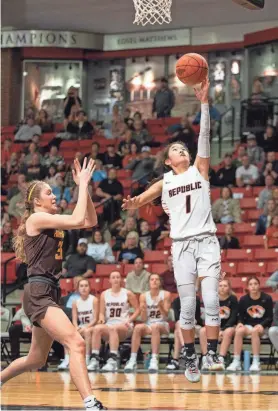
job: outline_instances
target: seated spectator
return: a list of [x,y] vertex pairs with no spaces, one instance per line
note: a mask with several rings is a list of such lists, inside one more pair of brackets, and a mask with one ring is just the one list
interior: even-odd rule
[[271,151],[271,152],[266,153],[266,160],[265,164],[263,168],[263,175],[266,179],[267,176],[271,176],[274,179],[275,185],[278,185],[278,160],[275,160],[275,152]]
[[170,228],[169,217],[165,214],[162,215],[162,216],[158,218],[159,224],[159,225],[153,232],[153,237],[155,242],[159,242],[161,240],[165,240],[163,239],[169,237],[170,232]]
[[76,116],[76,120],[68,123],[67,128],[67,132],[75,136],[76,138],[81,139],[81,138],[88,139],[92,138],[92,137],[94,133],[94,129],[91,123],[86,119],[86,115],[85,111],[81,110],[77,112]]
[[101,200],[106,199],[110,199],[109,203],[105,203],[103,214],[104,220],[109,222],[113,222],[120,217],[121,207],[121,203],[123,196],[123,187],[121,183],[117,179],[116,170],[112,167],[108,172],[108,178],[101,181],[99,185],[96,190],[96,194]]
[[217,186],[219,185],[219,181],[215,171],[212,167],[209,167],[209,178],[210,186]]
[[1,228],[5,225],[3,224],[10,222],[10,217],[7,211],[6,210],[7,203],[2,201],[1,204]]
[[160,277],[162,282],[163,288],[171,293],[177,293],[177,287],[174,274],[173,265],[173,259],[171,255],[169,255],[167,259],[167,263],[168,269],[162,273]]
[[134,263],[135,259],[139,257],[143,259],[144,254],[140,246],[138,233],[134,231],[132,231],[127,234],[125,243],[119,255],[118,261],[122,261],[125,264],[130,264]]
[[272,197],[272,193],[274,186],[274,180],[272,176],[271,175],[267,175],[265,178],[265,187],[264,189],[260,191],[257,204],[257,208],[260,209],[264,208],[268,200]]
[[[110,352],[108,360],[102,371],[115,372],[118,370],[118,350],[120,341],[125,341],[132,332],[133,328],[133,323],[139,315],[139,304],[134,294],[130,291],[121,287],[122,278],[119,272],[113,271],[110,275],[110,280],[111,288],[102,292],[100,299],[100,304],[99,321],[94,330],[94,336],[92,350],[92,358],[87,368],[90,371],[95,371],[99,370],[99,354],[101,346],[101,340],[104,339],[109,342]],[[133,314],[129,313],[131,308],[133,308]]]
[[153,239],[153,233],[150,229],[149,224],[147,221],[143,220],[140,222],[139,229],[139,239],[143,250],[151,250],[155,249],[155,245]]
[[159,274],[151,274],[149,278],[149,289],[151,289],[140,296],[140,317],[143,322],[142,324],[137,324],[134,328],[132,336],[131,355],[129,360],[125,367],[125,371],[134,372],[137,367],[137,354],[140,347],[142,337],[149,335],[151,336],[152,355],[148,369],[150,373],[159,371],[159,363],[160,341],[162,335],[169,335],[170,329],[168,321],[168,315],[171,305],[171,300],[169,291],[161,290],[161,282]]
[[142,120],[135,120],[133,126],[132,138],[135,142],[141,146],[143,146],[147,145],[151,142],[153,138],[149,134],[147,129],[143,127],[143,123]]
[[219,169],[216,174],[218,179],[218,182],[219,186],[234,186],[235,184],[235,180],[236,168],[232,163],[232,155],[230,154],[226,154],[223,161],[224,162],[224,166]]
[[[274,317],[272,326],[269,329],[269,338],[273,345],[275,350],[278,352],[278,302],[276,302],[274,309]],[[277,280],[277,285],[278,283],[278,278]],[[276,361],[276,365],[277,367],[277,363]],[[278,272],[277,273],[278,275]]]
[[64,199],[68,202],[67,203],[71,202],[72,198],[71,195],[71,191],[69,187],[65,187],[64,180],[61,174],[59,173],[58,172],[55,176],[55,181],[56,179],[54,186],[51,186],[52,190],[52,192],[56,197],[56,201],[58,205],[62,199]]
[[256,137],[255,135],[250,133],[247,137],[247,153],[249,160],[250,164],[252,164],[258,167],[259,168],[261,168],[263,164],[265,159],[265,155],[263,149],[257,145]]
[[55,165],[51,164],[49,167],[47,177],[46,175],[45,182],[48,184],[52,187],[56,186],[57,183],[56,180],[57,169]]
[[[79,186],[77,185],[76,184],[73,188],[72,186],[70,191],[71,193],[71,198],[70,203],[74,203],[73,204],[77,203],[79,190]],[[91,197],[92,199],[93,193],[92,186],[90,185],[89,184],[88,189],[89,194]],[[66,188],[68,188],[67,186]]]
[[58,148],[55,146],[51,146],[50,151],[50,152],[45,155],[44,158],[44,165],[47,167],[51,167],[49,166],[54,165],[61,171],[61,166],[63,166],[65,162],[63,157],[59,154]]
[[232,195],[232,190],[228,187],[223,187],[221,190],[221,198],[215,201],[212,205],[212,212],[213,218],[216,223],[220,223],[225,224],[233,222],[240,223],[241,221],[241,211],[240,207],[239,200],[233,199]]
[[80,109],[82,105],[82,102],[79,96],[78,95],[78,89],[72,86],[68,90],[67,96],[64,99],[64,116],[66,119],[70,116],[71,112],[73,106],[76,106],[77,110],[81,110]]
[[41,154],[39,152],[38,146],[36,143],[32,142],[29,145],[27,150],[26,151],[26,155],[24,159],[24,165],[25,163],[28,167],[32,162],[32,159],[34,154],[37,153],[39,156],[41,165],[43,162],[43,158]]
[[107,174],[106,170],[104,170],[102,161],[98,159],[96,159],[95,162],[95,170],[92,177],[92,181],[95,183],[98,183],[106,179],[107,179]]
[[275,203],[275,205],[278,209],[278,187],[274,187],[274,190],[273,188],[271,199],[273,199]]
[[98,142],[93,142],[91,148],[91,152],[88,153],[83,156],[89,158],[87,159],[91,159],[91,158],[95,160],[97,159],[102,161],[103,163],[103,154],[99,152],[100,150],[100,146]]
[[[220,320],[221,320],[219,336],[218,339],[221,343],[219,353],[219,358],[224,367],[225,364],[225,358],[227,354],[233,338],[235,333],[235,328],[237,323],[238,307],[238,301],[232,290],[230,281],[227,278],[219,282],[219,292],[220,314]],[[202,356],[202,370],[210,370],[210,364],[208,360],[207,353],[207,338],[206,327],[203,327],[200,331],[200,343]]]
[[10,138],[6,138],[2,145],[1,155],[2,165],[5,166],[7,162],[10,158],[11,153],[12,149],[12,145],[13,145],[12,141]]
[[93,233],[92,238],[92,242],[88,243],[87,255],[91,256],[95,261],[98,264],[108,264],[113,263],[115,262],[115,258],[113,254],[112,250],[110,246],[107,242],[104,241],[103,236],[100,230],[94,230]]
[[[180,324],[180,312],[181,310],[180,297],[178,297],[173,300],[172,306],[174,313],[175,320],[174,343],[174,350],[173,357],[170,362],[166,367],[167,371],[179,370],[180,366],[179,365],[179,360],[181,353],[181,351],[184,346],[184,340],[181,329]],[[197,339],[199,331],[202,326],[201,313],[201,306],[200,299],[197,294],[196,297],[195,321],[195,335]]]
[[[12,320],[12,324],[9,328],[8,333],[9,331],[9,336],[11,348],[11,358],[13,361],[20,358],[20,341],[22,338],[31,340],[32,332],[32,325],[29,319],[25,313],[23,307],[21,307],[14,316]],[[17,322],[20,321],[20,323]]]
[[130,153],[124,156],[123,161],[122,159],[122,164],[123,168],[127,169],[127,167],[134,159],[140,160],[139,153],[139,149],[137,145],[138,144],[132,143],[130,145]]
[[257,182],[259,177],[259,172],[258,167],[252,164],[250,164],[249,159],[247,155],[244,155],[242,159],[242,166],[238,167],[236,170],[236,182],[238,187],[240,187],[252,185],[256,185]]
[[[131,143],[135,143],[137,144],[136,140],[132,138],[132,130],[126,125],[125,124],[123,135],[122,133],[120,144],[119,142],[118,149],[120,153],[122,150],[122,146],[126,145],[126,144],[130,145]],[[139,144],[138,145],[139,147]]]
[[25,207],[25,200],[26,184],[21,184],[23,185],[19,188],[19,192],[11,198],[9,204],[8,209],[8,213],[11,217],[15,217],[18,219],[21,217],[24,211]]
[[239,242],[239,240],[235,237],[233,236],[234,228],[233,230],[233,225],[230,223],[228,223],[225,227],[225,235],[219,238],[219,242],[221,250],[222,249],[239,249],[241,248]]
[[15,173],[17,173],[19,169],[18,160],[18,153],[16,152],[14,152],[10,154],[10,158],[7,160],[6,165],[6,171],[7,175],[17,174]]
[[2,228],[1,235],[1,251],[4,252],[8,252],[10,253],[14,251],[13,244],[13,237],[12,226],[10,222],[6,222],[3,226]]
[[278,248],[278,214],[277,214],[272,217],[270,225],[267,229],[266,231],[265,242],[265,247],[266,249],[273,248]]
[[151,148],[147,146],[143,146],[145,147],[142,147],[141,152],[140,159],[136,159],[130,162],[126,167],[126,169],[133,170],[132,179],[141,183],[142,185],[145,182],[149,181],[150,177],[153,172],[154,168],[155,158],[150,155]]
[[193,157],[195,157],[196,148],[195,139],[195,133],[193,129],[190,121],[188,117],[184,116],[181,120],[180,124],[175,124],[171,126],[168,127],[167,133],[168,133],[170,137],[168,141],[170,143],[182,141],[187,147]]
[[266,205],[264,212],[259,218],[256,225],[256,235],[263,235],[265,234],[267,229],[270,225],[271,224],[271,220],[278,211],[274,200],[270,198],[267,202]]
[[115,145],[111,144],[107,145],[107,150],[103,155],[103,162],[104,166],[118,168],[122,168],[122,161],[121,157],[117,154],[115,149]]
[[127,107],[126,106],[123,114],[124,123],[129,127],[133,125],[133,120],[131,116],[131,110]]
[[241,145],[242,146],[239,146],[236,154],[236,158],[234,159],[232,163],[234,167],[238,168],[238,167],[242,166],[242,161],[243,159],[247,154],[245,146]]
[[143,127],[146,128],[146,124],[143,120],[142,118],[142,114],[138,111],[136,111],[133,116],[133,119],[134,121],[139,120],[143,121]]
[[278,289],[278,268],[277,271],[276,271],[267,279],[266,284],[268,287],[272,287],[273,289],[273,290],[277,291]]
[[274,127],[270,125],[267,125],[265,133],[264,132],[262,136],[259,136],[258,141],[258,143],[264,150],[266,152],[272,151],[277,152],[278,150],[277,136]]
[[61,209],[61,214],[64,215],[71,215],[73,211],[68,205],[68,201],[64,198],[62,198],[59,205]]
[[35,124],[34,117],[30,116],[27,120],[27,123],[22,125],[19,129],[15,135],[15,142],[27,142],[32,140],[33,135],[37,134],[41,136],[42,132],[40,126]]
[[123,164],[123,160],[125,157],[130,155],[130,144],[126,143],[122,145],[121,146],[121,147],[119,151],[118,152],[119,156],[120,155],[122,159],[122,166]]
[[143,259],[139,257],[140,258],[135,258],[134,263],[134,270],[128,273],[126,279],[126,288],[131,291],[135,294],[141,294],[149,290],[149,278],[151,274],[144,268],[144,264]]
[[115,237],[116,242],[115,243],[113,247],[114,252],[122,249],[122,246],[126,239],[127,234],[132,231],[137,231],[137,225],[136,218],[131,216],[130,216],[126,218],[125,223],[122,219],[114,222],[114,224],[112,224],[110,228],[112,236]]
[[27,181],[29,182],[33,180],[42,180],[44,179],[46,174],[46,170],[44,166],[41,164],[40,159],[40,155],[37,153],[32,154],[32,158],[31,162],[25,169]]
[[38,114],[37,118],[36,119],[36,124],[40,126],[42,133],[49,133],[54,131],[54,125],[49,117],[49,116],[46,110],[42,109],[41,109]]
[[240,298],[239,305],[238,323],[235,330],[234,347],[234,358],[232,363],[228,366],[227,371],[232,371],[234,372],[242,370],[240,359],[243,343],[243,338],[251,335],[253,357],[253,361],[249,371],[254,372],[258,372],[261,370],[260,359],[260,338],[266,335],[266,331],[271,325],[273,318],[273,302],[271,296],[265,293],[260,291],[260,280],[254,276],[249,278],[247,282],[248,294]]
[[113,107],[112,112],[112,122],[111,120],[112,127],[111,132],[112,130],[112,137],[114,138],[119,138],[123,130],[125,124],[123,119],[119,112],[119,107],[116,103]]
[[66,261],[63,270],[63,275],[68,278],[72,278],[78,276],[82,276],[83,278],[87,278],[92,277],[93,273],[95,272],[96,266],[95,260],[91,257],[87,255],[88,244],[88,240],[84,238],[78,239],[78,244],[76,250],[77,252],[71,255]]

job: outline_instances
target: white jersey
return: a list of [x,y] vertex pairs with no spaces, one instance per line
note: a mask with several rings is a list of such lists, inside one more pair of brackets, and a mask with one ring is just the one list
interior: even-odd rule
[[146,303],[147,307],[147,324],[150,325],[154,323],[164,323],[165,321],[160,311],[158,306],[159,302],[164,300],[165,296],[165,292],[162,290],[160,290],[159,294],[155,299],[152,299],[150,291],[147,291],[145,294]]
[[80,298],[76,301],[77,311],[78,320],[80,327],[84,327],[90,323],[94,320],[94,316],[93,303],[95,298],[94,296],[90,294],[86,300],[84,300]]
[[106,323],[109,324],[118,324],[123,323],[128,320],[129,316],[130,306],[128,299],[128,289],[122,288],[117,296],[113,295],[111,289],[106,290],[104,295],[105,301],[105,307],[106,307],[105,311]]
[[169,215],[170,227],[170,237],[175,240],[179,240],[197,235],[208,234],[214,234],[217,230],[212,216],[210,194],[210,185],[208,181],[204,179],[198,170],[195,166],[190,166],[188,170],[182,174],[176,175],[171,171],[164,174],[162,196],[162,206],[165,212]]

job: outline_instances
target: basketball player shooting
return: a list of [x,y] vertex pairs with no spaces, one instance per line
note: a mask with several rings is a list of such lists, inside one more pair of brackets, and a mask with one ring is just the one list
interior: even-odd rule
[[221,268],[220,263],[220,249],[216,234],[216,227],[213,220],[211,210],[209,176],[208,176],[210,161],[210,123],[208,97],[209,89],[209,82],[207,77],[202,83],[200,90],[194,89],[196,96],[201,102],[201,120],[197,154],[194,165],[190,166],[190,154],[187,148],[183,143],[175,142],[167,146],[164,155],[164,164],[168,171],[160,178],[154,181],[146,191],[140,195],[132,198],[129,196],[123,200],[122,209],[136,209],[161,197],[162,205],[170,220],[170,236],[173,240],[172,251],[174,272],[181,303],[180,324],[184,340],[185,377],[192,382],[198,382],[201,378],[194,346],[196,293],[195,288],[197,276],[200,278],[202,295],[205,309],[205,320],[207,339],[207,360],[210,370],[224,370],[223,360],[217,356],[217,348],[220,322],[218,288]]
[[79,187],[78,200],[72,215],[63,215],[57,214],[56,198],[52,191],[50,186],[43,181],[35,181],[31,182],[26,192],[25,211],[14,242],[16,255],[20,260],[27,263],[28,284],[24,288],[23,304],[25,313],[33,324],[31,347],[27,356],[17,359],[1,372],[1,385],[14,377],[31,370],[35,370],[45,365],[53,340],[59,341],[68,350],[70,357],[70,371],[71,377],[84,402],[85,410],[102,410],[107,409],[91,393],[91,387],[85,361],[85,342],[79,333],[58,304],[60,296],[59,279],[62,274],[63,246],[64,230],[87,228],[95,226],[97,222],[97,217],[95,209],[88,192],[88,188],[94,169],[94,161],[85,159],[81,170],[78,160],[74,161],[73,179]]

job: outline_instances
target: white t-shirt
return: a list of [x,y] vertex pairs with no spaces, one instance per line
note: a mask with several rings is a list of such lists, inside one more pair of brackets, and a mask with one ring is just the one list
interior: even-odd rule
[[129,316],[130,306],[128,299],[128,290],[122,287],[118,295],[113,295],[111,289],[106,290],[104,295],[105,301],[105,318],[107,324],[118,324],[123,323],[128,320]]
[[146,303],[147,307],[147,324],[150,325],[156,323],[161,323],[165,322],[161,313],[158,306],[159,302],[164,300],[165,296],[165,294],[164,290],[160,290],[158,296],[154,299],[153,299],[149,290],[145,294]]
[[94,316],[93,303],[95,298],[94,296],[90,294],[86,300],[81,299],[80,297],[76,302],[77,310],[78,320],[80,327],[84,327],[90,323],[94,320]]

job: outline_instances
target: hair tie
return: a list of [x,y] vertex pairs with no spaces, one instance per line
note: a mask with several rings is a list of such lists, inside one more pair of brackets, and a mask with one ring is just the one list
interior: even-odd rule
[[30,201],[31,197],[35,187],[36,187],[37,183],[35,183],[30,191],[30,192],[28,196],[28,201]]

